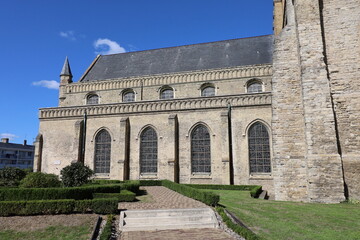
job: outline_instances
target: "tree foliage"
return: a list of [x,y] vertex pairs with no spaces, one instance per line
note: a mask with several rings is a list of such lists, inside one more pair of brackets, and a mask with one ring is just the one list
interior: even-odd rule
[[83,165],[83,163],[79,162],[75,162],[61,170],[61,179],[65,187],[73,187],[80,186],[88,182],[90,178],[94,173],[88,166]]

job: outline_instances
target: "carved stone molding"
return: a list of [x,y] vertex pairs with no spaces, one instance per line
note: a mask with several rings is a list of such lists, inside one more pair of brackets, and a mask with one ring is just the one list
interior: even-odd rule
[[168,74],[126,78],[118,79],[113,79],[98,81],[76,83],[72,83],[65,86],[65,92],[70,93],[85,92],[102,90],[121,89],[137,87],[141,86],[142,83],[143,86],[162,85],[166,85],[179,83],[207,81],[216,80],[237,78],[246,77],[253,77],[268,76],[272,74],[272,65],[254,65],[250,66],[221,69],[206,70],[190,72],[174,73]]
[[222,108],[226,107],[230,103],[232,107],[252,106],[263,105],[271,105],[271,93],[267,92],[266,93],[248,94],[208,97],[195,98],[177,99],[166,100],[148,101],[125,103],[106,104],[100,105],[84,106],[68,107],[46,108],[40,109],[39,116],[40,119],[71,117],[79,117],[83,116],[86,110],[88,116],[105,115],[113,115],[125,113],[134,113],[157,112],[177,111],[188,110],[201,109]]

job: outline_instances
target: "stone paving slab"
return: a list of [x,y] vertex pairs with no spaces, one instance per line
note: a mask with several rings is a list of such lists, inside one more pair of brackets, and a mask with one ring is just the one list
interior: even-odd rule
[[132,210],[133,209],[142,209],[146,210],[151,209],[172,209],[195,208],[209,208],[206,204],[187,197],[180,194],[165,187],[161,186],[148,186],[144,187],[141,187],[142,190],[146,190],[148,195],[150,195],[149,202],[141,202],[143,201],[135,202],[123,202],[119,203],[118,208],[123,210],[124,209]]
[[204,229],[186,229],[170,230],[148,231],[129,232],[125,232],[121,233],[119,240],[234,240],[234,238],[220,229],[206,228]]

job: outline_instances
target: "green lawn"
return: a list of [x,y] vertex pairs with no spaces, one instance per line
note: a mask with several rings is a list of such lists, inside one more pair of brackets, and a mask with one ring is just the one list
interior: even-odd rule
[[84,240],[89,239],[92,229],[87,226],[52,226],[45,229],[32,231],[20,232],[10,230],[0,231],[0,239],[23,240],[40,240],[38,239],[45,240],[75,240],[73,239],[80,240]]
[[351,240],[360,239],[360,204],[326,204],[308,203],[288,202],[265,200],[255,199],[251,198],[249,192],[245,191],[210,190],[220,195],[220,204],[233,213],[247,226],[259,236],[265,239],[281,240],[285,239],[298,240],[312,239],[321,240],[339,240],[337,239]]

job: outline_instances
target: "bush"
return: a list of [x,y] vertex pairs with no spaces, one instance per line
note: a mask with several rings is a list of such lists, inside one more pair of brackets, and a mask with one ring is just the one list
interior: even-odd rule
[[79,200],[88,199],[92,199],[92,195],[94,192],[105,193],[119,193],[121,188],[120,184],[116,185],[104,185],[84,187],[60,188],[6,188],[0,189],[0,201],[9,201],[32,200],[39,200],[62,199],[72,199]]
[[220,196],[216,194],[211,192],[207,192],[184,185],[172,182],[168,180],[162,180],[162,185],[170,189],[188,197],[198,200],[208,205],[212,206],[216,206],[220,200]]
[[114,184],[123,183],[123,182],[119,180],[115,180],[101,179],[94,179],[92,180],[88,183],[93,184],[99,185]]
[[104,227],[102,232],[100,236],[100,240],[109,240],[111,236],[112,224],[114,219],[114,215],[111,214],[107,216],[107,221],[105,227]]
[[21,180],[26,176],[27,172],[28,171],[19,168],[9,167],[5,167],[2,169],[0,169],[0,188],[1,186],[10,187],[15,187],[19,185]]
[[226,214],[223,207],[216,207],[216,209],[219,214],[222,218],[226,225],[235,232],[246,239],[247,240],[259,240],[260,238],[254,233],[248,229],[233,222]]
[[119,193],[93,193],[93,199],[102,198],[115,198],[119,201],[117,202],[131,202],[135,200],[136,194],[130,191],[126,190],[121,190],[121,192]]
[[30,173],[23,179],[21,181],[19,186],[25,188],[43,188],[56,187],[60,187],[61,183],[57,175],[53,174],[48,174],[40,172],[33,172],[35,173]]
[[61,175],[61,179],[65,187],[73,187],[80,186],[89,182],[90,177],[95,173],[88,167],[84,165],[80,162],[76,162],[62,169],[60,173]]
[[262,190],[262,186],[256,185],[230,185],[210,184],[186,184],[184,185],[199,189],[203,189],[222,190],[235,190],[246,191],[250,191],[250,195],[254,198],[256,198],[261,194]]
[[134,193],[138,193],[139,192],[140,182],[141,181],[135,180],[128,180],[121,184],[121,188],[122,190],[126,190],[130,191]]
[[28,201],[4,201],[0,202],[0,216],[23,215],[28,215],[49,214],[65,214],[72,213],[74,209],[75,204],[75,200],[68,199],[62,200],[50,200]]
[[95,199],[91,200],[91,208],[94,213],[101,214],[108,214],[117,213],[118,209],[118,200],[115,198],[108,198],[106,199]]
[[162,180],[139,180],[140,184],[140,186],[162,186]]

